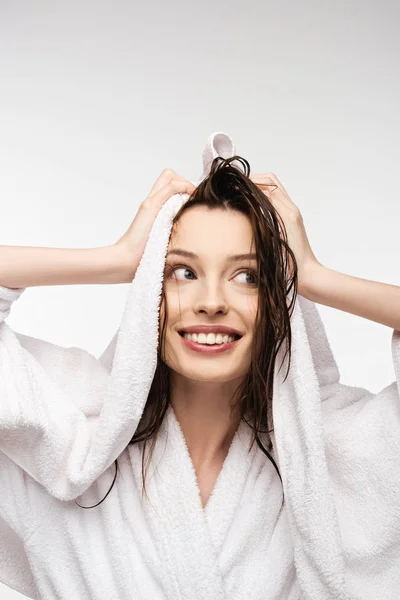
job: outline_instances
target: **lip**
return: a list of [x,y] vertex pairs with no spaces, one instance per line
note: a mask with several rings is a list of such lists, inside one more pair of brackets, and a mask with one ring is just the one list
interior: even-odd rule
[[239,335],[241,338],[243,334],[239,331],[233,328],[227,326],[221,325],[216,325],[218,324],[212,325],[201,324],[197,325],[190,326],[181,328],[179,331],[187,333],[206,333],[204,334],[213,333],[220,333],[234,335]]
[[237,339],[232,342],[226,343],[219,345],[214,345],[200,344],[196,342],[190,341],[185,338],[178,333],[179,336],[185,346],[189,349],[202,353],[211,354],[215,354],[228,351],[234,347],[240,340],[241,338]]

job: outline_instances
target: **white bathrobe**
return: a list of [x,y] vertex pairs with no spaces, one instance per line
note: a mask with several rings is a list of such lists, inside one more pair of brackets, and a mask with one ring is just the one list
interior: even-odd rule
[[[172,218],[188,196],[178,194],[169,199],[158,214],[128,296],[118,331],[99,359],[78,348],[65,348],[12,331],[5,321],[13,303],[24,290],[0,289],[0,581],[34,599],[92,600],[326,600],[330,599],[395,600],[400,594],[400,332],[393,330],[392,351],[397,380],[377,394],[358,387],[343,385],[315,304],[298,295],[292,319],[293,345],[291,370],[283,384],[287,361],[279,372],[283,349],[278,356],[274,377],[274,455],[282,474],[284,492],[275,468],[255,443],[248,454],[251,429],[241,422],[207,505],[203,510],[195,471],[180,427],[171,406],[165,417],[147,477],[148,500],[141,495],[141,444],[129,445],[143,411],[156,366],[159,305],[165,257]],[[203,154],[203,178],[214,155],[233,156],[233,141],[223,133],[211,134]],[[89,507],[103,499],[113,480],[116,457],[120,467],[114,487],[102,504],[87,511],[73,501]]]

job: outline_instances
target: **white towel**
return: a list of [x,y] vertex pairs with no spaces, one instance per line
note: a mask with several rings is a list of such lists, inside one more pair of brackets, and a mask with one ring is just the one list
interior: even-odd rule
[[[284,505],[280,481],[270,463],[258,448],[247,454],[248,429],[242,422],[205,510],[201,506],[196,478],[180,427],[170,407],[155,450],[154,464],[159,469],[148,485],[152,509],[140,497],[140,446],[128,446],[142,414],[155,370],[157,357],[158,313],[164,265],[172,219],[187,197],[179,193],[168,200],[158,214],[128,295],[119,330],[99,360],[80,348],[64,348],[15,332],[4,322],[12,304],[23,291],[0,288],[0,500],[0,580],[34,598],[152,598],[187,599],[322,600],[328,599],[395,600],[400,586],[400,332],[393,331],[392,352],[397,380],[377,394],[340,383],[339,373],[315,304],[298,295],[292,318],[292,365],[285,383],[286,364],[277,372],[284,356],[281,348],[274,373],[274,453],[283,479]],[[203,154],[203,179],[214,156],[232,157],[236,152],[231,137],[218,131],[210,136]],[[82,510],[72,501],[83,494],[80,503],[89,506],[102,499],[112,480],[115,458],[122,461],[120,482],[98,509]],[[87,556],[84,546],[97,548]]]

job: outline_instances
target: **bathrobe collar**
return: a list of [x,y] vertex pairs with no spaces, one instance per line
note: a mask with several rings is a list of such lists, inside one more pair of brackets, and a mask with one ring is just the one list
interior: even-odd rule
[[150,468],[146,477],[146,489],[149,495],[144,500],[149,522],[157,545],[163,581],[168,598],[208,598],[226,599],[224,581],[220,566],[221,547],[234,518],[253,461],[257,451],[256,443],[249,454],[250,428],[242,421],[235,435],[208,502],[203,509],[196,473],[180,426],[173,409],[169,406],[154,449]]

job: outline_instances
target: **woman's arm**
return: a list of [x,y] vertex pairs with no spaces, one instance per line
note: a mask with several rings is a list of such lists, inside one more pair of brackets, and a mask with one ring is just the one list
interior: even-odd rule
[[104,247],[83,249],[67,249],[36,247],[0,246],[0,286],[8,288],[22,288],[45,285],[129,283],[133,280],[154,221],[159,211],[166,201],[176,193],[189,194],[194,191],[194,185],[189,181],[176,174],[173,170],[168,168],[163,170],[150,191],[149,195],[141,204],[134,219],[125,233],[114,245]]
[[319,263],[309,265],[308,273],[298,289],[299,294],[312,301],[368,319],[400,331],[400,286],[396,286],[355,277],[332,270]]
[[127,283],[134,278],[133,265],[128,264],[127,255],[118,244],[98,248],[72,249],[14,246],[0,246],[0,285],[9,288],[21,288],[46,285],[82,284],[100,284]]
[[332,270],[322,265],[317,259],[311,248],[305,228],[302,215],[275,174],[271,173],[252,175],[250,178],[265,194],[284,222],[289,245],[295,256],[298,269],[298,293],[309,300],[365,318],[387,326],[400,332],[400,287],[388,284],[376,282],[355,277]]

